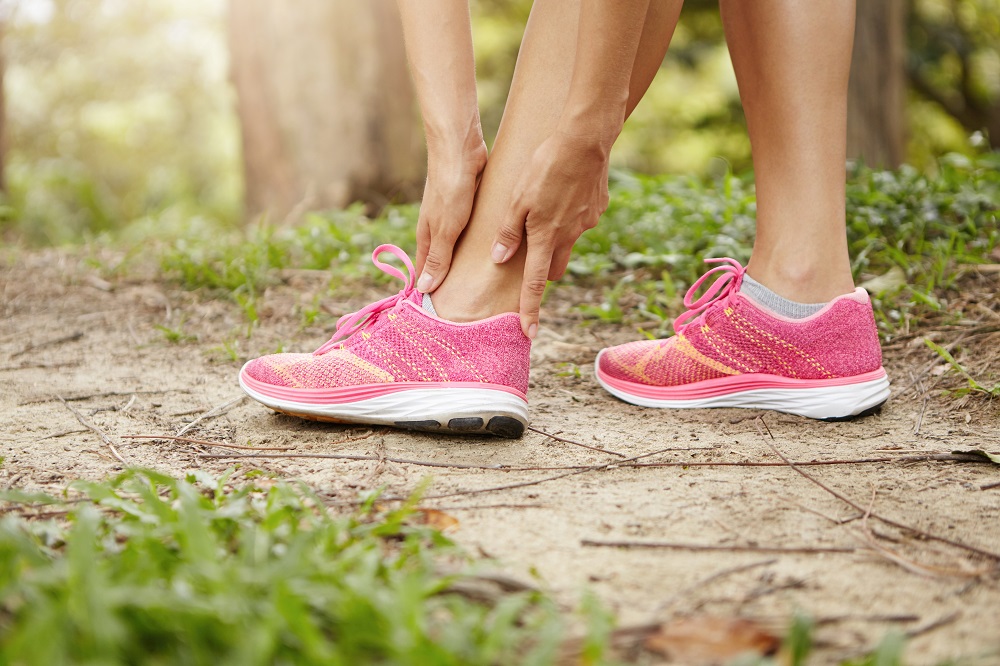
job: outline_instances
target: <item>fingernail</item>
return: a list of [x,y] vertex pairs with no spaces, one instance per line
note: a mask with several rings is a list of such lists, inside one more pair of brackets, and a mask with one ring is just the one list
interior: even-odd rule
[[528,337],[533,340],[537,336],[538,324],[531,324],[528,328]]
[[496,263],[502,263],[506,257],[508,251],[507,247],[500,243],[495,243],[492,249],[491,254],[492,260]]
[[423,293],[425,293],[431,288],[433,280],[431,276],[425,272],[419,277],[417,284],[417,290]]

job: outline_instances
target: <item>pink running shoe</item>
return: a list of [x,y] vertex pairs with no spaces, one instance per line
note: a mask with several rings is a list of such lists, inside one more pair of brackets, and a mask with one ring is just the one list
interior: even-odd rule
[[[339,319],[333,338],[312,353],[282,353],[251,360],[240,370],[240,387],[252,398],[277,411],[313,420],[386,425],[422,430],[491,434],[511,438],[520,437],[528,423],[527,390],[531,341],[522,332],[518,313],[506,313],[469,324],[444,321],[421,308],[422,294],[414,288],[414,267],[405,253],[393,245],[382,245],[372,253],[377,268],[404,281],[404,290]],[[403,261],[408,273],[378,260],[387,251]]]
[[[833,300],[820,311],[804,319],[789,319],[770,311],[739,292],[745,270],[736,260],[711,258],[705,263],[722,263],[708,271],[689,290],[683,302],[690,309],[674,321],[675,336],[669,339],[633,342],[601,350],[595,363],[598,382],[610,393],[627,402],[646,407],[681,408],[734,407],[769,409],[819,419],[840,419],[872,412],[886,401],[890,393],[869,296],[862,288]],[[700,286],[715,273],[723,273],[698,300],[694,300]]]

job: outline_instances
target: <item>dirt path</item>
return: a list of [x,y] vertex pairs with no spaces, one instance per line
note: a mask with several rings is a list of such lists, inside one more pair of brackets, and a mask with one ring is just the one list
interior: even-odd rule
[[[77,259],[53,252],[24,254],[0,268],[0,485],[61,490],[75,478],[99,478],[122,469],[105,444],[54,397],[59,393],[88,420],[109,434],[125,461],[178,475],[197,467],[216,474],[239,462],[238,478],[251,469],[305,481],[334,499],[351,500],[358,492],[388,485],[388,495],[403,495],[431,476],[430,496],[517,484],[521,487],[423,501],[459,519],[454,537],[493,567],[536,581],[569,605],[592,589],[629,625],[696,613],[785,621],[798,610],[815,617],[822,664],[869,649],[890,630],[913,633],[907,663],[930,664],[961,655],[971,663],[1000,664],[1000,633],[995,626],[1000,594],[996,563],[870,519],[881,553],[869,547],[861,514],[785,466],[748,466],[744,463],[780,463],[771,445],[797,461],[895,457],[960,449],[1000,449],[997,407],[973,402],[958,410],[950,400],[912,388],[931,357],[907,365],[890,353],[887,358],[897,393],[880,415],[852,422],[819,423],[779,414],[736,410],[673,412],[645,410],[620,403],[597,388],[589,366],[599,346],[635,337],[630,327],[582,328],[568,309],[554,308],[558,324],[545,331],[534,351],[531,394],[533,427],[603,450],[588,449],[531,432],[519,441],[454,438],[311,423],[280,415],[243,400],[193,424],[186,436],[243,445],[292,447],[295,454],[349,454],[490,467],[597,466],[670,448],[641,462],[723,462],[732,466],[607,467],[545,481],[567,471],[438,468],[376,460],[198,458],[197,453],[228,453],[188,444],[128,440],[126,434],[175,434],[195,418],[240,396],[235,376],[240,363],[228,358],[222,342],[244,327],[239,311],[229,304],[209,302],[153,281],[105,284]],[[1000,489],[980,489],[1000,480],[1000,470],[985,464],[934,461],[845,464],[804,468],[866,508],[875,490],[874,513],[941,536],[1000,554]],[[321,327],[301,330],[297,304],[308,304],[326,284],[314,275],[294,275],[263,298],[259,330],[239,351],[245,356],[287,349],[312,349],[326,338]],[[803,552],[706,551],[583,546],[582,540],[664,542],[724,547],[803,548]],[[156,324],[176,326],[183,316],[182,331],[199,339],[171,344]],[[349,305],[329,302],[338,312]]]

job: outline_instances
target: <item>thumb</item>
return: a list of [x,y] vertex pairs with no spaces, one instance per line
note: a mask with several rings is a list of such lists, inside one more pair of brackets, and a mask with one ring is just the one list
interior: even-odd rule
[[527,213],[527,208],[517,199],[511,206],[503,222],[497,231],[491,251],[491,257],[494,262],[499,264],[508,261],[517,251],[523,238]]

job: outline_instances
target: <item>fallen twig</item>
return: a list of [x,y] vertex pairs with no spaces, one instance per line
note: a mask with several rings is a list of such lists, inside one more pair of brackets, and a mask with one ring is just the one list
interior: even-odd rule
[[138,434],[140,435],[126,435],[120,436],[124,439],[169,440],[220,448],[227,448],[254,451],[289,451],[294,450],[294,447],[256,447],[215,442],[204,440],[168,435]]
[[124,465],[128,465],[122,456],[120,455],[109,436],[102,430],[85,419],[82,414],[71,405],[60,395],[55,396],[61,401],[66,408],[72,412],[80,423],[98,435],[107,446],[115,458]]
[[632,549],[669,549],[695,551],[744,552],[798,554],[845,553],[854,553],[858,549],[854,547],[822,547],[800,546],[787,547],[781,546],[730,545],[681,543],[673,542],[612,541],[584,539],[579,544],[590,547],[608,547]]
[[752,569],[770,565],[776,563],[777,559],[772,558],[748,564],[741,565],[720,570],[697,582],[680,590],[660,605],[657,609],[658,614],[666,610],[683,597],[706,586],[711,583],[724,577]]
[[[593,465],[516,466],[451,463],[391,458],[386,457],[386,461],[401,464],[445,468],[487,470],[509,472],[548,471],[584,471],[592,469]],[[802,461],[794,462],[797,466],[816,466],[903,462],[944,461],[983,462],[979,456],[958,454],[935,454],[926,456],[884,457],[875,458]],[[602,469],[607,468],[626,469],[630,468],[689,467],[788,467],[788,463],[747,461],[737,462],[675,461],[644,463],[630,462],[638,458],[631,458],[619,462],[615,461],[598,466]],[[292,454],[198,454],[203,458],[304,458],[358,460],[378,460],[378,457],[346,454],[296,453]],[[663,448],[648,456],[679,450],[692,450],[688,448]],[[215,442],[214,446],[234,448],[229,445]],[[700,449],[709,449],[713,447],[694,447]],[[363,439],[369,436],[354,439]]]
[[228,409],[245,400],[248,397],[244,394],[230,400],[209,410],[180,429],[175,436],[182,436],[203,420],[221,415]]
[[29,363],[17,365],[0,366],[0,372],[15,371],[31,369],[55,369],[69,367],[76,367],[80,365],[80,361],[73,361],[71,362],[49,363]]
[[[532,486],[560,479],[585,473],[620,466],[618,462],[610,462],[571,471],[530,481],[491,487],[481,489],[463,490],[440,494],[423,496],[422,500],[440,499],[454,497],[487,493]],[[671,449],[664,449],[643,454],[627,459],[622,462],[629,462],[660,454]],[[407,501],[411,498],[407,496],[398,496],[396,497],[379,497],[378,501],[385,502],[394,501],[392,502]],[[366,500],[356,500],[327,502],[329,506],[348,505],[356,505]]]
[[566,443],[615,456],[622,458],[627,458],[626,454],[578,442],[549,433],[531,426],[527,426],[527,429],[531,431],[542,435],[556,441]]
[[930,632],[936,629],[951,623],[958,619],[962,613],[956,610],[951,613],[946,615],[923,626],[905,633],[906,638],[913,638]]
[[[139,395],[151,395],[169,393],[190,393],[191,389],[187,388],[178,388],[174,389],[150,390],[118,391],[113,391],[89,394],[59,397],[64,402],[71,402],[82,401],[96,398]],[[53,401],[53,397],[42,397],[25,401],[18,403],[18,406],[22,406],[45,403]]]
[[58,438],[72,434],[76,434],[89,431],[86,427],[81,429],[76,429],[52,434],[39,438],[39,442],[47,439]]
[[[308,458],[315,459],[332,459],[356,461],[382,461],[400,464],[408,464],[420,466],[443,468],[492,470],[500,471],[506,468],[494,466],[456,463],[442,463],[431,461],[414,460],[374,455],[336,454],[304,454],[290,453],[288,454],[197,454],[201,458],[247,458],[280,459]],[[213,446],[226,447],[222,443]]]
[[[925,538],[941,542],[1000,562],[1000,554],[995,553],[988,550],[936,535],[912,526],[901,523],[870,511],[871,517],[891,526],[911,532]],[[832,489],[808,473],[801,469],[801,466],[788,460],[772,442],[766,442],[771,449],[792,469],[817,486],[859,511],[866,512],[866,510],[855,502],[844,495]]]
[[47,346],[55,345],[78,340],[83,337],[84,332],[76,332],[71,334],[48,340],[37,343],[30,343],[18,352],[11,354],[10,358],[15,358],[23,355],[31,351]]
[[520,504],[500,503],[502,504],[496,504],[456,506],[432,507],[437,510],[444,511],[472,510],[487,509],[534,509],[547,508],[547,505],[534,503]]

